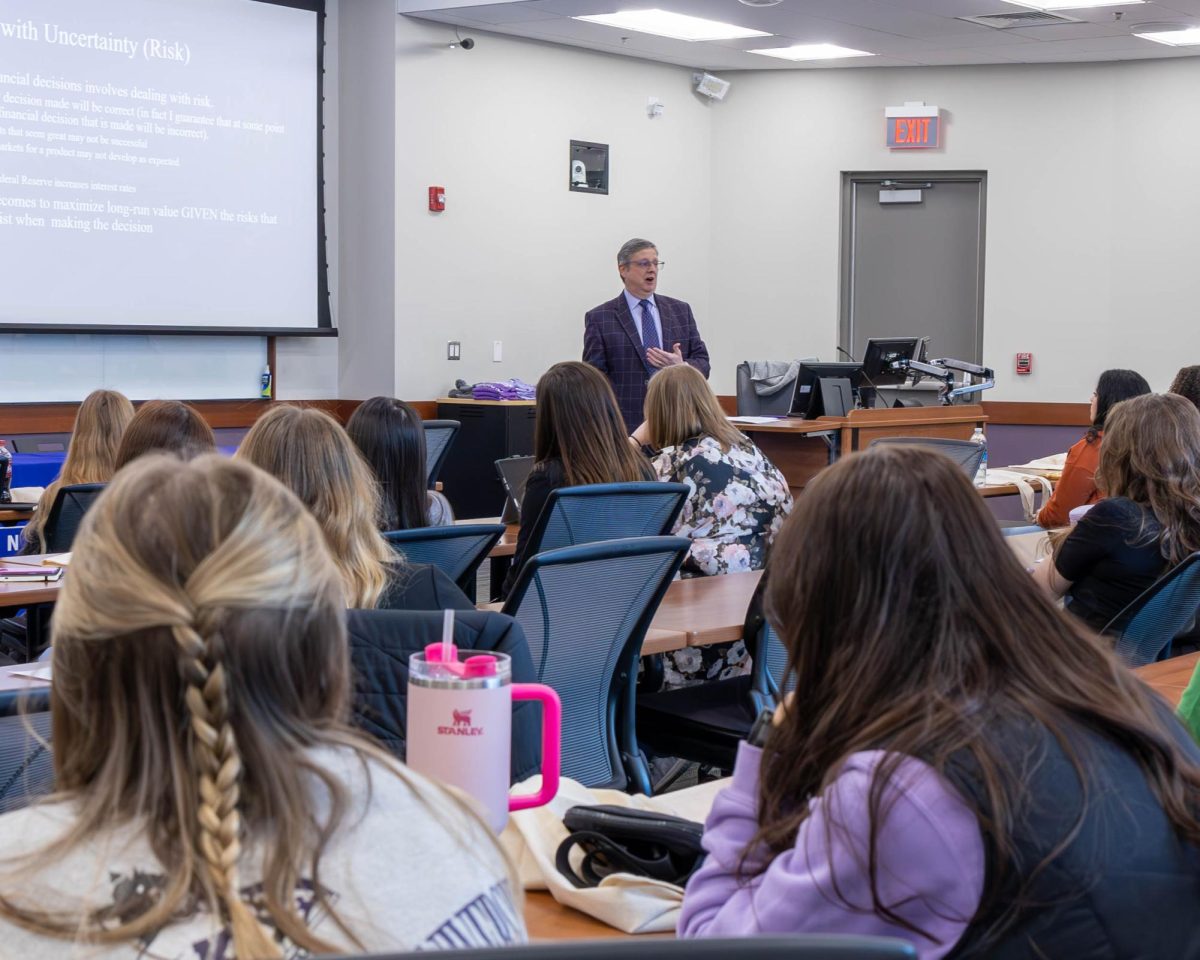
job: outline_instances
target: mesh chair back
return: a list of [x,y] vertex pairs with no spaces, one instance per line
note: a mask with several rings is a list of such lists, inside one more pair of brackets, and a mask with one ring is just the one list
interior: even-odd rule
[[105,488],[106,484],[100,483],[71,485],[60,488],[48,515],[42,534],[44,551],[48,553],[67,552],[71,550],[74,538],[84,515]]
[[537,680],[556,689],[562,701],[562,774],[589,786],[625,786],[631,777],[643,792],[649,792],[649,778],[637,751],[633,700],[637,661],[643,638],[667,588],[684,560],[691,541],[680,537],[638,537],[555,550],[532,557],[524,567],[502,611],[518,622],[526,634]]
[[757,710],[773,707],[783,693],[790,692],[795,689],[795,675],[786,675],[788,654],[777,632],[764,615],[764,598],[768,579],[764,574],[749,605],[743,630],[743,636],[752,658],[751,697]]
[[455,420],[429,420],[423,422],[426,454],[427,483],[431,490],[434,486],[460,426],[460,422]]
[[1116,652],[1128,665],[1135,667],[1153,662],[1167,654],[1175,637],[1186,631],[1194,621],[1200,608],[1200,551],[1186,558],[1133,601],[1106,626],[1104,633],[1116,633]]
[[897,444],[918,447],[937,451],[947,456],[960,466],[972,481],[978,472],[983,453],[983,447],[974,441],[931,437],[885,437],[871,441],[870,446],[882,444]]
[[622,538],[668,535],[672,532],[689,490],[685,484],[645,481],[560,488],[552,492],[531,533],[527,556],[554,549]]
[[[727,960],[732,957],[741,960],[916,960],[918,953],[909,942],[900,938],[829,934],[808,934],[727,939],[717,938],[670,940],[637,937],[589,941],[563,941],[507,947],[489,946],[480,929],[464,931],[446,929],[443,937],[435,936],[435,946],[455,947],[471,936],[472,949],[439,949],[438,960]],[[409,960],[424,954],[394,953],[344,958],[348,960]],[[493,915],[496,928],[493,942],[508,934],[507,925]]]
[[53,760],[50,748],[51,728],[49,706],[49,687],[0,692],[0,815],[26,806],[35,799],[52,791],[54,782]]
[[505,530],[503,524],[463,524],[385,532],[383,536],[399,554],[412,563],[434,565],[465,590],[473,583],[478,569]]
[[736,367],[736,407],[738,416],[775,416],[786,417],[791,409],[795,387],[795,377],[774,394],[762,396],[757,394],[751,374],[751,362],[743,361]]

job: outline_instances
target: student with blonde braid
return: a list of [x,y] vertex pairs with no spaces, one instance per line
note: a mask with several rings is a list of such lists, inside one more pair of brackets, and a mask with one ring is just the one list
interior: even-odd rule
[[189,462],[154,454],[124,468],[85,518],[54,617],[52,705],[56,795],[0,818],[0,954],[24,958],[270,960],[334,954],[521,942],[525,939],[508,864],[489,830],[462,802],[396,763],[346,725],[350,680],[342,582],[318,525],[296,496],[252,465],[208,455]]

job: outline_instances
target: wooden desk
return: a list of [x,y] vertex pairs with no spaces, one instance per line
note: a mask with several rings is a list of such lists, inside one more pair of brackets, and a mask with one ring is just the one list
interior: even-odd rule
[[1170,702],[1173,706],[1177,707],[1184,691],[1191,679],[1200,661],[1200,651],[1137,668],[1133,671],[1144,681]]
[[968,440],[976,427],[988,419],[979,405],[963,405],[892,409],[873,409],[853,410],[845,417],[825,417],[809,421],[788,418],[761,425],[737,425],[783,473],[795,495],[822,469],[842,454],[864,449],[874,440],[885,437],[929,437]]
[[741,640],[747,608],[762,575],[761,570],[750,572],[679,580],[672,583],[652,623],[652,628],[684,634],[690,647]]

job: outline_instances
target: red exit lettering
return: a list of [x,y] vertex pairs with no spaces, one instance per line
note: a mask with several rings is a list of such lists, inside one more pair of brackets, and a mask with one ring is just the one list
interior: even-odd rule
[[930,118],[926,117],[918,118],[894,118],[894,139],[897,144],[928,144],[930,140]]

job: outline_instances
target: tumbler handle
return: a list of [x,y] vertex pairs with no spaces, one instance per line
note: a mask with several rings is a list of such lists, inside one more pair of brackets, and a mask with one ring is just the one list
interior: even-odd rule
[[541,789],[533,794],[510,796],[509,811],[515,811],[545,805],[554,799],[558,791],[561,765],[561,725],[562,707],[557,692],[547,685],[518,683],[511,685],[511,700],[536,700],[542,702],[542,760]]

